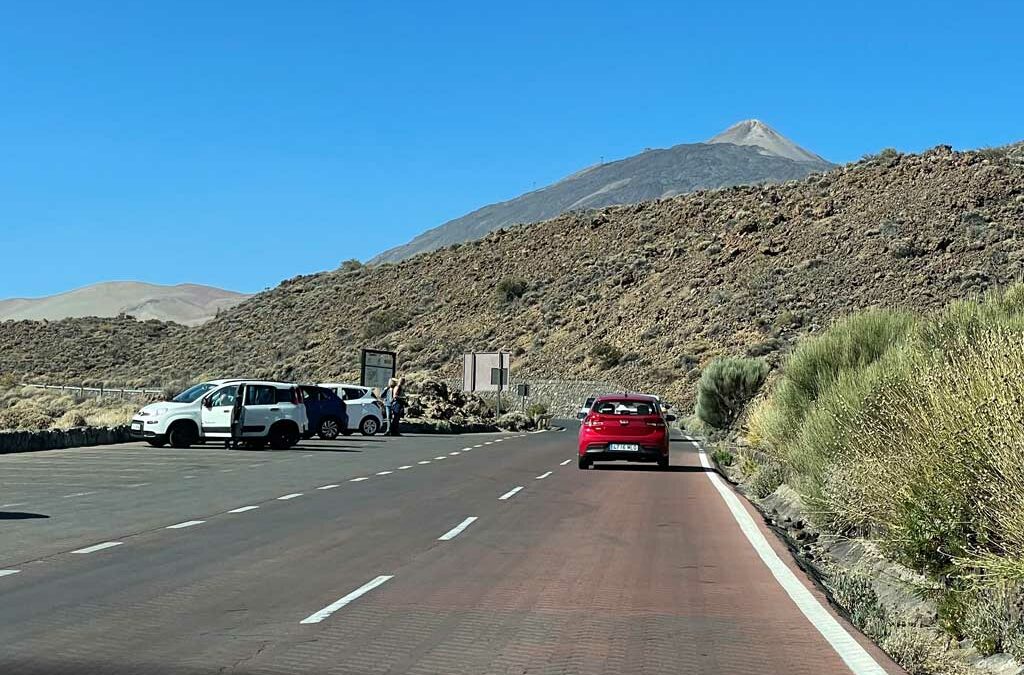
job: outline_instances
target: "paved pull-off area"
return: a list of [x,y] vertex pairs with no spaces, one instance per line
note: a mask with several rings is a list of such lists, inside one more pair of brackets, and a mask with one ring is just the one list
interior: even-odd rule
[[129,445],[0,456],[0,671],[3,675],[75,673],[192,675],[202,673],[264,674],[323,673],[510,674],[632,674],[901,673],[885,656],[832,611],[751,509],[708,469],[695,444],[674,441],[671,471],[621,463],[582,472],[575,465],[575,433],[563,432],[386,438],[347,437],[334,442],[308,441],[289,451],[229,450],[215,446],[178,450]]

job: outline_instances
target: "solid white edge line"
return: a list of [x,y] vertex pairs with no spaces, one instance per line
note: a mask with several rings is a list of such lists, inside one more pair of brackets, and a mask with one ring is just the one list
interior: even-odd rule
[[[748,541],[777,581],[797,607],[846,664],[855,675],[886,675],[886,671],[873,658],[820,603],[776,553],[738,498],[717,473],[712,470],[705,473],[723,500]],[[698,447],[700,462],[705,469],[713,468],[702,447]]]
[[15,574],[20,573],[20,570],[12,569],[0,569],[0,577],[11,575]]
[[260,508],[261,507],[254,505],[249,506],[245,506],[230,510],[226,513],[242,513]]
[[79,554],[86,554],[122,545],[122,542],[110,541],[72,551],[72,553]]
[[293,499],[299,497],[303,495],[303,493],[292,493],[277,498],[277,500],[288,500]]
[[568,464],[573,460],[570,459],[566,459],[568,460],[565,460],[558,465],[563,466],[564,466]]
[[508,500],[523,489],[523,486],[518,486],[499,497],[499,500]]
[[391,575],[381,575],[329,605],[300,621],[300,624],[315,624],[320,622],[327,618],[336,611],[368,592],[378,587],[394,577]]
[[447,541],[455,538],[471,524],[479,518],[475,516],[467,517],[467,518],[458,525],[450,530],[437,539],[440,541]]
[[552,473],[553,472],[549,471],[535,477],[536,480],[543,479],[544,479],[552,474]]
[[315,489],[320,490],[324,490],[333,489],[341,486],[337,484],[329,484],[327,485],[321,486]]
[[164,529],[180,529],[189,527],[204,523],[204,520],[192,520],[168,526]]

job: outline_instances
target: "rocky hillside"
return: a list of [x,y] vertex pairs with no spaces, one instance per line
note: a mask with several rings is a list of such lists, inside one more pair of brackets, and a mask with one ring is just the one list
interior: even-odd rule
[[[852,310],[874,305],[936,307],[1024,274],[1024,167],[1017,149],[959,153],[941,146],[920,156],[891,153],[785,185],[731,188],[563,216],[538,225],[493,233],[483,240],[430,253],[396,264],[366,267],[349,264],[338,270],[289,280],[198,328],[155,335],[147,347],[111,353],[100,340],[83,349],[66,326],[0,323],[0,372],[31,365],[36,376],[69,368],[98,377],[152,384],[209,375],[250,374],[314,380],[354,377],[361,345],[397,348],[404,368],[459,375],[462,351],[504,348],[514,351],[516,376],[550,379],[569,376],[619,382],[632,388],[652,389],[685,401],[703,363],[722,352],[763,355],[772,362],[803,332],[814,331]],[[27,339],[35,345],[30,361],[24,354]]]
[[682,144],[666,149],[649,150],[625,159],[586,168],[556,183],[507,201],[489,205],[423,233],[408,243],[380,254],[370,263],[395,262],[423,252],[454,244],[478,239],[495,230],[520,224],[538,222],[571,211],[642,202],[700,190],[747,184],[781,182],[832,168],[832,164],[799,146],[758,120],[748,120],[736,124],[704,143]]
[[195,284],[182,284],[169,286],[127,281],[99,283],[60,294],[39,298],[21,298],[0,300],[0,320],[57,320],[76,317],[115,317],[124,314],[143,320],[171,321],[185,325],[198,325],[212,318],[219,312],[239,304],[249,296],[231,291]]

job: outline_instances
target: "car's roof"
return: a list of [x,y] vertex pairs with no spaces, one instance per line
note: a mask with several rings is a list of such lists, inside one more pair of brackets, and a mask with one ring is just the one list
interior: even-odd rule
[[322,383],[315,385],[321,387],[348,387],[362,389],[366,390],[370,390],[370,387],[365,386],[356,384],[340,383]]
[[277,381],[237,378],[239,379],[213,380],[209,382],[217,386],[231,383],[265,385],[279,387],[291,387],[296,385],[292,383]]
[[605,394],[598,397],[595,401],[595,403],[613,400],[616,401],[629,401],[652,402],[658,402],[657,396],[625,392],[621,394]]

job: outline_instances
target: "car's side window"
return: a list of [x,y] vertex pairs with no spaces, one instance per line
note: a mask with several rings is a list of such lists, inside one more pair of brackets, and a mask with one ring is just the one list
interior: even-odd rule
[[247,387],[246,403],[249,405],[271,405],[277,402],[276,391],[275,387],[263,385],[251,385]]
[[229,386],[216,391],[211,396],[211,403],[212,407],[220,407],[233,406],[237,396],[237,386]]

